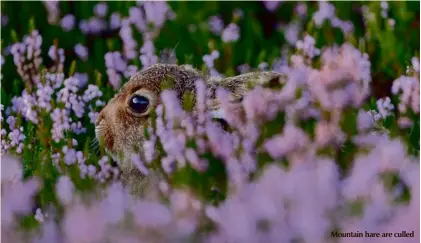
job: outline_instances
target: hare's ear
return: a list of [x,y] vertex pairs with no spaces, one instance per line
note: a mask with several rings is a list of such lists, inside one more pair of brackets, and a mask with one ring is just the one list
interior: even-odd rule
[[222,87],[230,91],[236,98],[240,98],[244,93],[247,89],[250,89],[258,85],[270,88],[281,88],[286,79],[286,75],[281,73],[273,72],[253,72],[231,77],[220,79],[222,78],[212,78],[211,82],[215,83],[217,86]]
[[230,83],[235,83],[244,84],[248,87],[254,87],[257,85],[261,85],[267,87],[276,87],[280,85],[285,77],[285,74],[283,74],[275,72],[250,72],[252,73],[248,73],[224,79],[223,82]]

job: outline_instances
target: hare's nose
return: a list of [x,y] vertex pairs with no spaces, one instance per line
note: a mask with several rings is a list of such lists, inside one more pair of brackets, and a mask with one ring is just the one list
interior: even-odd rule
[[100,124],[103,119],[104,121],[105,115],[104,110],[102,110],[98,115],[95,122],[95,126],[99,126],[99,124]]

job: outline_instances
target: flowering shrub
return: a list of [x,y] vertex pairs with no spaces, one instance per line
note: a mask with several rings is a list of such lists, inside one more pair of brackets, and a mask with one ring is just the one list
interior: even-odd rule
[[[4,3],[2,23],[5,38],[2,42],[1,137],[2,237],[5,242],[312,242],[342,242],[350,239],[332,237],[331,232],[414,232],[414,237],[403,240],[419,241],[420,186],[419,149],[419,30],[407,30],[418,24],[417,13],[404,10],[415,7],[410,3],[386,2],[354,3],[315,3],[249,2],[240,8],[227,3],[202,2],[209,8],[186,2],[109,2],[105,3],[69,2],[20,3],[23,16],[31,16],[28,28],[17,27],[19,18],[6,11],[16,3]],[[157,183],[147,185],[143,196],[131,195],[121,182],[120,171],[95,138],[95,122],[99,111],[132,75],[157,63],[189,64],[212,76],[223,78],[250,71],[269,70],[281,73],[281,78],[259,85],[251,85],[241,101],[232,101],[227,90],[217,89],[215,97],[211,97],[203,80],[195,81],[196,98],[180,101],[171,86],[165,86],[160,95],[161,102],[150,117],[151,124],[145,130],[144,155],[133,154],[131,158],[139,173]],[[276,19],[286,13],[288,24],[281,21],[265,30],[272,18],[259,18],[259,11]],[[225,130],[214,121],[215,117],[224,119],[229,127]]]

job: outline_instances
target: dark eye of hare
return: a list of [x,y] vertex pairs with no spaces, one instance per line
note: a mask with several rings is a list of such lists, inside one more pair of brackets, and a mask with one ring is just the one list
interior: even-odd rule
[[131,109],[137,113],[143,113],[147,111],[149,105],[149,101],[146,97],[138,95],[134,95],[130,100],[129,105]]

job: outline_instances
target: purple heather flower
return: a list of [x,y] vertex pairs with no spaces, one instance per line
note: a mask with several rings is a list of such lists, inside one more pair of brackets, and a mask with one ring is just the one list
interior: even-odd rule
[[35,218],[39,223],[43,223],[45,219],[45,217],[40,208],[38,208],[37,210],[36,208]]
[[83,96],[83,100],[87,103],[92,100],[96,98],[98,98],[102,96],[102,92],[99,90],[98,86],[90,84],[88,85],[88,89],[86,89]]
[[296,13],[301,17],[305,17],[307,14],[307,7],[306,3],[298,3],[295,8]]
[[207,54],[203,56],[202,60],[205,62],[206,66],[210,69],[214,68],[214,60],[218,59],[220,55],[218,50],[213,50],[210,55]]
[[137,66],[133,65],[129,65],[131,66],[128,66],[126,70],[124,72],[124,77],[129,78],[137,73]]
[[54,61],[55,65],[55,72],[62,72],[63,68],[63,64],[65,60],[64,51],[62,48],[59,48],[59,49],[54,45],[50,47],[48,54],[50,58]]
[[265,7],[268,11],[273,12],[277,9],[282,2],[283,1],[263,1],[263,3]]
[[84,34],[98,34],[104,30],[106,29],[106,22],[102,19],[95,17],[91,17],[90,19],[86,20],[81,20],[79,24],[79,27]]
[[150,2],[146,1],[148,2],[144,2],[143,6],[145,10],[146,17],[147,23],[151,23],[155,26],[153,27],[160,29],[164,24],[167,19],[170,9],[167,3],[165,2]]
[[105,61],[106,67],[110,69],[114,69],[119,72],[123,72],[126,70],[127,66],[126,62],[124,60],[119,52],[109,52],[105,54]]
[[327,2],[323,1],[320,1],[319,4],[319,10],[313,14],[313,19],[315,22],[316,26],[320,27],[326,19],[328,20],[332,19],[335,15],[335,7],[331,4]]
[[377,100],[376,105],[377,103],[377,108],[382,117],[385,118],[389,115],[392,110],[393,112],[394,106],[391,102],[391,99],[388,97],[384,98],[381,98]]
[[132,211],[134,218],[135,223],[140,227],[150,227],[157,228],[164,227],[170,223],[172,219],[172,215],[170,210],[162,204],[156,202],[148,201],[139,201],[133,206]]
[[373,126],[373,119],[371,115],[367,112],[363,110],[360,110],[357,117],[357,121],[358,131],[363,131],[369,129]]
[[148,175],[149,173],[148,169],[147,168],[144,164],[142,160],[141,160],[139,155],[137,154],[133,154],[131,157],[133,163],[140,172],[144,175]]
[[141,56],[140,54],[139,60],[141,61],[143,68],[145,68],[157,63],[158,62],[158,58],[157,56],[153,54],[155,50],[155,48],[152,41],[146,41],[140,50]]
[[240,35],[240,30],[238,26],[234,23],[231,23],[223,30],[221,39],[222,37],[223,42],[231,42],[236,41],[239,39]]
[[6,120],[7,124],[9,125],[9,129],[12,130],[15,128],[16,120],[16,118],[12,116],[9,116]]
[[75,18],[72,14],[67,14],[62,18],[60,22],[60,26],[62,27],[64,31],[68,32],[72,30],[73,30],[75,23],[76,19]]
[[304,54],[310,58],[312,58],[320,54],[320,50],[315,47],[315,42],[314,38],[309,35],[306,35],[303,41],[300,40],[296,42],[296,47],[298,50],[302,50],[304,53]]
[[102,203],[101,205],[99,200],[95,205],[86,206],[82,204],[76,204],[69,207],[68,212],[63,220],[62,225],[62,231],[64,236],[69,240],[66,241],[70,243],[83,242],[100,242],[103,237],[103,235],[106,231],[106,223],[107,225],[106,217],[104,213]]
[[219,36],[224,28],[224,23],[220,16],[212,16],[209,20],[209,24],[211,32],[216,35]]
[[290,45],[295,45],[298,40],[298,36],[300,31],[300,27],[298,23],[294,22],[286,26],[284,34],[285,38]]
[[120,14],[116,12],[116,13],[111,14],[110,19],[110,28],[113,30],[120,28],[121,24],[121,18]]
[[64,109],[55,108],[51,114],[51,118],[53,122],[52,133],[52,137],[55,142],[59,142],[60,140],[64,138],[64,132],[69,129],[70,129],[70,123],[71,121],[69,117],[70,113],[68,110]]
[[308,143],[308,138],[305,133],[301,130],[292,125],[287,124],[284,128],[283,134],[272,137],[267,141],[265,141],[264,146],[267,152],[274,158],[278,158],[290,152],[301,148]]
[[41,54],[41,48],[42,38],[38,31],[35,30],[31,32],[31,35],[24,37],[22,43],[19,42],[12,45],[11,51],[17,70],[19,74],[25,81],[29,83],[36,84],[40,82],[40,77],[38,71],[40,65],[42,61]]
[[124,19],[122,22],[122,26],[120,30],[119,34],[123,42],[123,49],[124,55],[126,59],[130,60],[135,58],[137,54],[136,50],[137,44],[137,42],[133,39],[132,34],[132,27],[131,29],[130,23],[128,19]]
[[81,60],[86,61],[88,57],[88,47],[87,49],[84,45],[80,44],[76,44],[74,47],[74,50],[77,55]]
[[398,105],[398,110],[403,113],[407,112],[409,106],[415,113],[419,113],[419,105],[420,99],[419,92],[420,88],[418,76],[413,77],[405,76],[401,76],[394,81],[391,89],[393,94],[400,94],[400,102]]
[[129,18],[131,22],[132,23],[133,23],[139,32],[143,32],[146,31],[147,27],[147,23],[145,19],[145,17],[142,11],[137,7],[131,7],[129,10]]
[[38,84],[38,88],[36,92],[36,94],[38,98],[38,107],[43,108],[48,112],[51,111],[52,106],[51,105],[52,93],[53,95],[54,91],[52,87],[46,84],[44,87],[42,84]]
[[50,24],[54,24],[57,23],[58,20],[60,15],[59,2],[60,1],[43,1],[43,3],[47,9],[48,15],[48,21]]
[[108,9],[108,5],[105,3],[102,2],[97,4],[94,7],[94,12],[96,16],[101,17],[105,17],[105,16],[107,13]]

